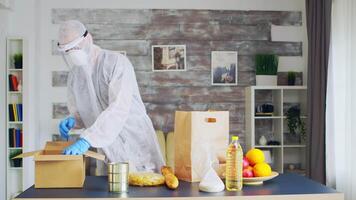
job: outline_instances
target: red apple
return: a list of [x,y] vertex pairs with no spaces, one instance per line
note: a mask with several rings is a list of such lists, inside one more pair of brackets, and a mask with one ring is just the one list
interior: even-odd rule
[[244,169],[243,172],[243,177],[250,178],[250,177],[254,177],[253,171],[249,169]]
[[243,169],[245,169],[249,166],[250,166],[249,162],[245,156],[243,159]]

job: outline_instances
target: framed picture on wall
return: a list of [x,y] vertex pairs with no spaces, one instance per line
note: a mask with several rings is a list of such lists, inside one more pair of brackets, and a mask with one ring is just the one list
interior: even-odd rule
[[152,70],[156,72],[159,71],[186,71],[186,46],[184,45],[153,45],[152,48]]
[[224,86],[233,85],[237,85],[238,81],[238,53],[235,51],[212,51],[211,54],[211,79],[212,85],[219,85]]

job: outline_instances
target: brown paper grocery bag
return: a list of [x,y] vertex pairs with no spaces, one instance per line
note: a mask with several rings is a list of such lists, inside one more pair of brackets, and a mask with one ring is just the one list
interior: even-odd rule
[[182,111],[176,111],[175,116],[175,129],[174,133],[175,151],[175,175],[181,180],[192,182],[199,182],[204,174],[206,167],[204,164],[210,155],[214,156],[217,160],[218,155],[225,151],[228,145],[229,135],[229,111],[194,111],[190,112]]

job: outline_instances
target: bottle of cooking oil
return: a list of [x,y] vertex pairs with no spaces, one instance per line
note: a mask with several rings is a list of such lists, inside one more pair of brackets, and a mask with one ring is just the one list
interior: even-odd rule
[[225,182],[226,188],[229,191],[240,191],[242,188],[243,182],[242,178],[243,160],[243,152],[241,147],[238,141],[238,136],[232,136],[232,141],[229,145],[227,150],[226,165],[226,178]]

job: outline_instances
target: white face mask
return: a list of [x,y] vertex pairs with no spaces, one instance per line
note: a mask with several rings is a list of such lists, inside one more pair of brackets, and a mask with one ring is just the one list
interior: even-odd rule
[[80,66],[86,66],[88,63],[88,57],[87,53],[86,53],[82,50],[72,50],[67,53],[64,54],[65,61],[66,61],[69,66],[69,67]]

